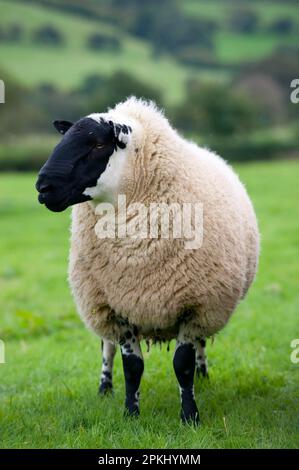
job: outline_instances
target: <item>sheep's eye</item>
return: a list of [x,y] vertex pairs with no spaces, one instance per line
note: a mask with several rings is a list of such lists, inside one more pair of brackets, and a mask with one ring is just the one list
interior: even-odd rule
[[101,149],[105,147],[105,144],[98,144],[94,147],[97,149]]

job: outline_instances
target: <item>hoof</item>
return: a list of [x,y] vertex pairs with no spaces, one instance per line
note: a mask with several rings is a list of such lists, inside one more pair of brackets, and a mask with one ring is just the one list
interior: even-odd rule
[[196,366],[196,375],[198,379],[201,375],[204,378],[209,379],[208,368],[206,364],[201,364],[200,366]]
[[113,393],[113,387],[111,383],[109,382],[102,382],[100,385],[99,389],[99,393],[101,396],[108,395],[112,395]]
[[124,411],[124,417],[136,418],[140,415],[140,411],[138,406],[136,405],[133,406],[129,408],[127,406]]
[[189,425],[196,426],[196,427],[200,425],[200,422],[199,415],[198,411],[195,411],[188,414],[185,414],[182,410],[181,415],[181,420],[183,424],[187,424]]
[[191,400],[193,401],[186,402],[185,405],[183,402],[183,405],[181,409],[181,421],[185,424],[187,424],[197,426],[200,424],[198,408],[197,407],[195,400]]

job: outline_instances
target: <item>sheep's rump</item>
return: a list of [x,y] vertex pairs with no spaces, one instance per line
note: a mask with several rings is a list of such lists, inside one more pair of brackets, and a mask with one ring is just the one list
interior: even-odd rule
[[184,239],[167,239],[97,238],[95,228],[99,218],[93,205],[88,202],[76,205],[73,209],[69,278],[72,290],[79,312],[86,324],[100,336],[118,341],[123,323],[127,322],[136,326],[143,337],[155,339],[171,339],[177,335],[180,324],[184,321],[191,337],[211,336],[224,327],[238,303],[245,295],[256,273],[259,250],[259,234],[254,210],[244,187],[234,172],[220,157],[181,138],[154,106],[132,99],[118,105],[108,116],[115,115],[116,122],[127,117],[133,130],[127,148],[127,159],[119,192],[126,195],[129,203],[140,202],[147,205],[153,202],[180,203],[201,203],[203,208],[203,242],[201,247],[187,250]]

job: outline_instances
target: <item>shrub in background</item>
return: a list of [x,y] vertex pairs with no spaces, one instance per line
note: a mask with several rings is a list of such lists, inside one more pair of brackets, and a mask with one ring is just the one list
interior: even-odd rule
[[22,25],[15,23],[14,24],[6,25],[1,25],[0,28],[0,42],[7,42],[12,43],[21,41],[23,38],[24,30]]
[[173,114],[173,118],[176,126],[188,132],[197,133],[200,135],[213,136],[229,136],[250,131],[258,127],[258,116],[257,109],[250,99],[245,95],[238,91],[234,91],[233,87],[224,84],[192,82],[187,84],[186,97],[185,101],[174,109]]
[[154,87],[140,80],[126,72],[121,70],[114,72],[110,77],[91,76],[84,82],[82,88],[76,91],[80,95],[85,94],[84,103],[84,114],[89,113],[92,111],[104,112],[108,107],[112,107],[117,103],[123,100],[129,96],[134,95],[141,98],[145,98],[155,100],[159,105],[163,105],[162,95],[160,91]]
[[115,37],[109,36],[104,35],[100,33],[94,33],[88,37],[87,44],[88,48],[94,50],[106,50],[114,52],[120,52],[121,48],[121,43],[119,39]]
[[231,30],[238,33],[247,34],[253,33],[257,31],[259,26],[259,18],[257,14],[253,11],[245,9],[238,9],[233,11],[229,20],[229,25]]
[[33,41],[39,44],[41,44],[49,46],[61,46],[64,42],[64,37],[62,33],[55,27],[51,25],[45,25],[45,26],[38,28],[33,34]]
[[277,20],[273,21],[269,27],[269,32],[281,35],[287,35],[291,33],[294,29],[294,23],[292,19],[287,17],[288,18],[281,18]]

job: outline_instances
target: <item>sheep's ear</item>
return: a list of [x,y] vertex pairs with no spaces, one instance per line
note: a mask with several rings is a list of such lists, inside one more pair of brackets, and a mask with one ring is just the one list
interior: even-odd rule
[[129,140],[129,135],[132,131],[131,127],[124,124],[113,123],[115,122],[109,120],[109,124],[113,127],[115,140],[116,145],[120,148],[123,149],[125,148]]
[[53,124],[56,129],[59,133],[64,135],[69,129],[71,126],[72,128],[73,123],[68,121],[60,120],[57,120],[53,121]]

